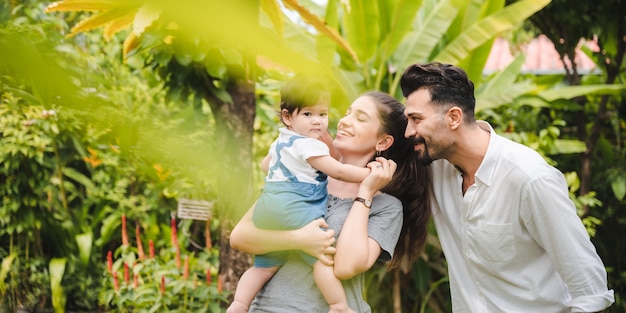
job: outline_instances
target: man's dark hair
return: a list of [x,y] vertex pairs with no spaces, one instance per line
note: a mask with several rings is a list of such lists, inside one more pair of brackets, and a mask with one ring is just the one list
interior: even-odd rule
[[466,121],[474,121],[475,103],[474,86],[464,70],[456,66],[449,64],[444,64],[437,62],[422,64],[415,64],[411,65],[406,69],[401,78],[400,83],[403,95],[407,97],[412,93],[422,88],[427,89],[430,93],[432,103],[440,106],[442,109],[446,110],[453,106],[458,106],[463,111]]

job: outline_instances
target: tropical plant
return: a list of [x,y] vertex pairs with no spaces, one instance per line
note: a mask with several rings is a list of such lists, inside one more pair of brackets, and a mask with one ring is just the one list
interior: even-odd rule
[[[158,100],[159,93],[142,84],[125,80],[122,76],[110,77],[115,70],[115,50],[109,51],[113,56],[102,55],[86,58],[81,53],[94,48],[92,44],[98,37],[84,37],[77,46],[65,45],[58,35],[59,20],[43,14],[42,6],[30,0],[14,8],[15,18],[0,29],[1,60],[0,65],[0,106],[2,131],[0,135],[0,158],[3,164],[0,174],[0,238],[2,246],[23,260],[42,257],[50,266],[41,268],[42,274],[48,270],[51,276],[52,301],[57,310],[95,311],[97,307],[98,288],[101,284],[101,255],[97,249],[103,249],[120,237],[109,237],[109,227],[117,227],[105,219],[111,211],[123,210],[136,215],[145,215],[153,207],[151,217],[156,223],[162,215],[169,217],[171,209],[160,204],[164,201],[160,192],[164,186],[149,158],[129,165],[134,156],[129,149],[118,150],[129,146],[126,136],[110,129],[120,129],[110,123],[129,124],[136,115],[144,116],[150,105],[133,109],[131,103],[152,103]],[[111,98],[123,99],[116,108],[97,106]],[[137,167],[152,169],[136,175]],[[147,180],[155,182],[154,187],[145,187]],[[46,33],[51,28],[55,30],[50,36]],[[15,283],[19,282],[15,276],[10,276]],[[82,89],[75,88],[78,81]],[[155,190],[151,194],[143,190]],[[27,16],[19,16],[20,11]]]
[[7,310],[12,308],[13,301],[13,297],[12,293],[15,285],[15,281],[14,277],[15,273],[15,268],[13,265],[13,261],[17,255],[14,253],[8,254],[3,249],[1,250],[2,261],[0,269],[0,305],[6,308]]
[[[607,266],[609,286],[615,290],[616,302],[611,309],[616,312],[626,311],[623,295],[626,291],[624,256],[625,242],[615,239],[623,237],[624,223],[623,207],[626,203],[626,169],[624,143],[626,133],[625,110],[626,82],[624,57],[626,53],[626,16],[614,13],[626,10],[626,0],[603,0],[595,2],[553,0],[549,6],[528,20],[528,29],[544,34],[551,40],[559,54],[565,70],[564,75],[557,78],[562,84],[584,89],[597,84],[612,84],[619,89],[612,93],[596,94],[583,94],[550,104],[550,114],[568,122],[568,126],[564,128],[562,136],[574,138],[585,144],[582,153],[570,156],[555,156],[560,166],[578,173],[574,182],[576,196],[572,199],[587,201],[576,201],[580,213],[586,225],[595,224],[594,240],[599,253]],[[585,53],[596,65],[596,70],[583,74],[575,57],[577,49]],[[597,199],[592,202],[588,202],[590,195]],[[581,19],[590,23],[578,23]]]
[[[507,132],[510,120],[501,116],[501,108],[513,103],[512,108],[543,108],[560,99],[617,89],[605,86],[593,86],[585,89],[567,88],[554,89],[528,79],[519,79],[523,56],[518,57],[507,69],[487,77],[483,76],[482,70],[494,38],[518,26],[520,22],[548,4],[548,0],[524,0],[505,6],[503,1],[433,1],[328,1],[325,6],[306,1],[271,1],[250,2],[186,1],[173,3],[168,1],[101,1],[67,0],[48,5],[48,11],[90,11],[92,15],[72,14],[65,15],[70,24],[78,21],[68,33],[80,39],[88,38],[83,32],[99,26],[104,26],[104,36],[115,42],[116,31],[125,38],[123,46],[124,59],[130,67],[138,71],[144,64],[154,68],[168,88],[169,99],[177,99],[185,109],[159,115],[160,120],[134,116],[138,111],[113,109],[100,104],[124,103],[128,109],[134,106],[120,98],[103,100],[91,98],[74,106],[90,113],[87,120],[102,122],[106,116],[124,122],[105,124],[116,130],[99,136],[92,144],[111,143],[111,137],[120,140],[121,156],[116,156],[113,147],[92,153],[84,148],[82,156],[95,161],[111,157],[110,169],[128,160],[141,161],[122,171],[124,177],[135,177],[126,185],[155,192],[137,206],[122,202],[124,187],[103,203],[110,207],[120,204],[134,219],[146,214],[146,207],[160,207],[186,192],[218,199],[217,208],[220,215],[220,261],[223,271],[248,268],[243,254],[232,254],[228,246],[228,231],[232,218],[247,208],[254,195],[247,177],[251,166],[250,149],[253,129],[273,129],[261,123],[252,124],[255,112],[269,123],[271,109],[263,103],[254,110],[254,83],[260,77],[260,86],[274,78],[279,80],[283,73],[297,70],[324,76],[334,87],[333,102],[339,113],[359,93],[367,89],[385,90],[400,98],[397,86],[400,72],[407,64],[434,60],[457,64],[465,68],[476,83],[479,114],[491,120],[499,132]],[[445,286],[446,273],[436,241],[432,238],[423,260],[389,276],[385,270],[371,272],[379,278],[370,280],[388,288],[371,286],[370,299],[376,308],[413,307],[403,301],[421,301],[420,309],[425,310],[424,302],[440,311],[448,307]],[[562,141],[555,130],[563,125],[549,121],[539,127],[512,135],[544,150],[546,154],[580,151],[580,141]],[[102,230],[103,238],[94,242],[104,245],[113,239],[122,210],[106,212]],[[400,289],[419,280],[416,298],[400,297]],[[374,299],[373,290],[395,290],[394,297]],[[287,18],[280,4],[299,15],[299,22]],[[202,135],[178,128],[182,124],[207,131]],[[115,180],[117,176],[101,173],[103,181]],[[180,121],[179,125],[163,124],[168,118]],[[236,279],[228,277],[226,287],[232,288]],[[153,178],[154,184],[144,184],[143,178]],[[136,167],[142,169],[137,176],[130,174]],[[79,185],[90,186],[86,179],[81,179]],[[208,178],[195,180],[199,172]],[[519,124],[531,119],[515,119]],[[189,142],[171,139],[188,138]],[[158,225],[156,218],[148,224]],[[168,199],[155,199],[162,194]],[[234,276],[242,271],[232,270]]]
[[177,220],[172,219],[169,245],[159,252],[155,251],[153,240],[148,241],[148,253],[144,252],[140,229],[137,224],[135,235],[135,246],[131,245],[129,237],[126,231],[126,217],[122,214],[122,244],[115,252],[109,251],[107,257],[107,272],[103,287],[100,294],[100,301],[108,312],[219,312],[221,303],[226,303],[226,294],[222,293],[221,286],[217,277],[217,266],[218,249],[208,246],[199,251],[189,251],[181,249],[189,239],[179,241],[178,230]]

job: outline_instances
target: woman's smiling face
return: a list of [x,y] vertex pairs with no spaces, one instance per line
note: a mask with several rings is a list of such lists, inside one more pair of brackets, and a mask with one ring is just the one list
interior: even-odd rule
[[376,150],[376,145],[380,135],[381,123],[377,106],[373,100],[366,96],[361,96],[355,100],[347,110],[345,116],[340,119],[338,123],[337,132],[333,145],[343,156],[350,154],[357,154],[364,155],[369,154],[373,155]]

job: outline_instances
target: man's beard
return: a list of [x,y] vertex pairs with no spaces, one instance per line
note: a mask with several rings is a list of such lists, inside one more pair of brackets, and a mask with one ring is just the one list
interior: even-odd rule
[[425,139],[422,137],[412,137],[407,139],[411,140],[410,141],[412,146],[414,147],[419,144],[422,144],[423,149],[418,151],[414,150],[414,152],[417,156],[417,161],[422,165],[426,166],[430,165],[433,161],[431,157],[428,152],[428,149],[425,143]]

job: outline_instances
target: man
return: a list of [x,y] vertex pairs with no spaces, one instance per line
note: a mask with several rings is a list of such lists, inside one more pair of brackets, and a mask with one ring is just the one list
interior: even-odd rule
[[607,290],[606,271],[569,197],[565,180],[561,172],[546,163],[540,155],[531,149],[498,135],[488,123],[475,120],[474,86],[462,69],[448,64],[430,63],[410,65],[402,76],[401,87],[406,100],[405,114],[409,120],[404,136],[414,139],[414,149],[424,164],[432,164],[434,197],[433,202],[433,217],[448,265],[453,308],[453,312],[599,312],[610,306],[614,301],[613,290]]

